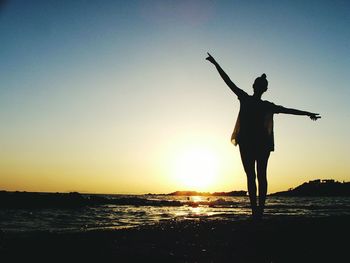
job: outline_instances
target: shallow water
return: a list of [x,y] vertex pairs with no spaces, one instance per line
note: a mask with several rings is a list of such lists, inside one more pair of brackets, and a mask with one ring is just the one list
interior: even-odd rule
[[[7,232],[48,231],[58,232],[73,231],[84,231],[98,229],[120,228],[138,226],[156,223],[165,220],[190,220],[198,219],[213,220],[217,219],[224,220],[237,220],[250,217],[249,201],[248,197],[229,197],[195,196],[189,197],[183,196],[179,197],[175,196],[154,195],[150,196],[144,195],[135,196],[119,195],[103,195],[103,197],[114,198],[130,198],[130,202],[124,205],[107,205],[89,206],[80,208],[23,209],[0,209],[0,229]],[[267,199],[267,205],[265,213],[265,217],[282,216],[315,217],[321,217],[339,215],[350,215],[350,197],[276,197],[274,196]],[[173,200],[180,201],[180,205],[176,206],[157,205],[157,201],[163,200],[169,201]],[[134,197],[138,197],[138,202],[135,203]],[[148,202],[151,200],[156,202]]]

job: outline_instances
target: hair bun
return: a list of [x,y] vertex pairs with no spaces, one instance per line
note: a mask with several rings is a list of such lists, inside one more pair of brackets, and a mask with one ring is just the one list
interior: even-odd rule
[[264,72],[261,76],[261,78],[266,79],[266,77],[267,77],[265,73]]

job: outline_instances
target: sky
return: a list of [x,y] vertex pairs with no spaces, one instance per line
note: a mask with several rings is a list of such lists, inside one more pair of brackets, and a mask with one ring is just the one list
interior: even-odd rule
[[349,139],[350,129],[349,79],[350,75],[350,5],[348,1],[184,1],[180,0],[140,1],[29,1],[8,0],[0,2],[0,188],[6,190],[61,192],[76,191],[86,193],[166,193],[178,190],[219,191],[246,190],[246,179],[237,148],[230,143],[230,138],[239,109],[239,101],[222,80],[213,66],[205,60],[207,51],[213,55],[237,86],[252,94],[252,83],[257,76],[266,73],[270,87],[263,99],[291,108],[320,113],[322,118],[315,122],[304,116],[275,115],[275,150],[270,157],[268,171],[269,193],[288,189],[309,180],[330,178],[340,181],[350,181]]

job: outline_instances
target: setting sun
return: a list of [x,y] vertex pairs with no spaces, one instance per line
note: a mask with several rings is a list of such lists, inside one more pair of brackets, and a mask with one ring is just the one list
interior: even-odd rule
[[173,170],[174,176],[183,186],[192,189],[198,190],[202,190],[210,186],[215,180],[218,175],[218,171],[219,167],[218,162],[218,157],[214,152],[209,149],[197,148],[187,149],[181,152],[175,157]]

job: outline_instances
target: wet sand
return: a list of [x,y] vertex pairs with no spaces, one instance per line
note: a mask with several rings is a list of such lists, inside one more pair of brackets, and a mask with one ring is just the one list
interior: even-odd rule
[[76,261],[80,262],[85,260],[103,262],[111,260],[115,262],[274,262],[349,262],[350,258],[349,245],[348,241],[350,237],[350,216],[318,218],[284,217],[273,216],[260,222],[256,222],[249,220],[232,221],[220,220],[209,220],[169,221],[149,226],[145,226],[129,229],[94,231],[75,233],[30,233],[14,234],[2,232],[0,238],[0,253],[5,262],[15,262],[23,260],[48,261]]

